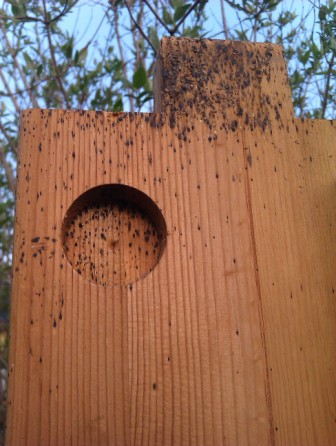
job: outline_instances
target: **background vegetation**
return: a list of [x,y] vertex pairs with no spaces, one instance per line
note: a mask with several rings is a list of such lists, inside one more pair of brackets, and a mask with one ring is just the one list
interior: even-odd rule
[[[152,110],[152,86],[153,66],[160,39],[163,35],[243,40],[282,43],[287,60],[294,104],[297,116],[333,119],[336,114],[336,1],[236,0],[113,0],[90,1],[86,0],[3,0],[0,7],[0,398],[5,398],[8,339],[9,294],[11,278],[11,258],[19,116],[20,110],[32,107],[47,108],[80,108],[116,111]],[[94,6],[94,16],[102,17],[100,21],[92,19],[90,23],[82,16],[88,12],[87,6]],[[0,408],[0,422],[3,429],[5,408],[4,403]],[[211,17],[213,9],[217,12],[216,17]]]

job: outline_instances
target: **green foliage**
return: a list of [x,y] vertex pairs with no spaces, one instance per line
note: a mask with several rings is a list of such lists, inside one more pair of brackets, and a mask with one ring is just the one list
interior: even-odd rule
[[144,67],[140,66],[135,72],[133,76],[133,88],[136,90],[142,87],[146,84],[147,80],[147,73]]
[[162,15],[163,21],[164,21],[166,25],[172,25],[174,24],[174,20],[172,16],[168,10],[164,5],[163,8]]
[[336,0],[329,0],[324,2],[311,0],[300,2],[293,2],[294,9],[286,2],[279,0],[242,0],[238,1],[227,0],[224,2],[237,12],[238,21],[233,28],[226,30],[226,38],[236,38],[240,40],[272,42],[282,44],[288,65],[289,77],[292,90],[294,107],[297,115],[304,117],[333,118],[336,114],[335,52],[336,48]]
[[26,2],[23,1],[11,0],[7,2],[10,3],[11,7],[11,10],[14,17],[21,17],[26,16],[27,11],[26,6]]
[[178,22],[185,14],[187,12],[191,5],[190,3],[186,4],[183,4],[183,3],[179,5],[175,8],[173,19],[174,19],[174,23]]

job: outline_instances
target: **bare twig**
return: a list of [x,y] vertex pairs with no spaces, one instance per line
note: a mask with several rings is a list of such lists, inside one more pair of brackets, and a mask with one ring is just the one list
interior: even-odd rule
[[39,108],[38,102],[37,101],[29,87],[27,79],[22,69],[20,64],[18,63],[15,52],[12,47],[8,39],[7,35],[6,30],[2,21],[0,21],[0,27],[4,37],[6,45],[13,59],[14,65],[17,69],[20,74],[22,80],[24,85],[27,90],[32,104],[34,108]]
[[196,0],[190,7],[183,16],[178,22],[175,27],[171,30],[171,35],[174,35],[180,26],[186,19],[189,15],[196,7],[200,2],[202,0]]
[[1,130],[3,134],[6,138],[11,148],[11,149],[16,156],[17,154],[17,148],[15,142],[8,132],[7,130],[1,121],[0,122],[0,130]]
[[[155,30],[158,30],[158,23],[159,25],[158,19],[159,18],[155,17]],[[158,0],[154,0],[155,11],[156,10],[158,10]]]
[[[26,89],[17,89],[12,93],[11,91],[6,93],[2,92],[1,91],[1,96],[4,97],[8,97],[10,98],[17,103],[15,97],[21,95],[25,93],[29,90],[33,90],[34,89],[45,82],[54,79],[54,76],[48,76],[36,82]],[[0,76],[3,81],[3,79],[1,75],[1,67],[0,70]],[[18,108],[17,111],[19,113],[21,108]]]
[[[128,79],[127,73],[127,69],[123,50],[119,28],[119,18],[117,10],[117,8],[113,8],[113,10],[115,21],[115,28],[118,47],[121,60],[122,64],[123,73],[126,80]],[[132,112],[134,111],[134,100],[131,96],[132,92],[130,88],[127,85],[127,90],[129,97],[131,113]]]
[[11,89],[3,72],[2,69],[1,64],[0,67],[0,77],[4,85],[7,90],[8,95],[11,99],[17,113],[20,113],[20,107]]
[[[142,42],[140,38],[138,38],[136,44],[137,52],[137,56],[138,66],[141,66],[145,68],[146,63],[145,62],[145,56],[143,51],[141,51]],[[142,30],[143,17],[144,7],[143,9],[144,3],[142,2],[140,2],[140,6],[137,17],[137,22],[141,28]]]
[[[300,99],[300,115],[303,116],[304,114],[304,105],[305,105],[308,93],[308,90],[311,84],[313,74],[311,71],[305,78],[305,83],[301,83],[299,90],[299,97],[303,99],[302,102]],[[316,87],[317,87],[317,91],[319,88],[318,81]]]
[[240,30],[243,35],[244,32],[243,25],[243,21],[240,16],[238,12],[239,11],[235,11],[236,17],[238,21],[239,27],[240,25]]
[[170,33],[173,32],[170,29],[157,13],[156,11],[147,0],[143,0],[143,1],[151,11],[155,17],[158,22]]
[[5,170],[6,176],[10,190],[15,194],[15,190],[16,184],[13,173],[12,169],[9,163],[7,162],[5,154],[2,146],[0,146],[0,160]]
[[[141,3],[141,8],[144,2],[154,15],[156,19],[160,22],[169,33],[172,37],[176,33],[178,29],[185,21],[190,14],[196,7],[199,4],[201,0],[197,0],[192,4],[181,18],[173,28],[169,28],[160,17],[154,9],[147,0],[143,0]],[[156,56],[156,51],[151,41],[144,31],[139,23],[139,21],[135,19],[132,13],[128,0],[125,0],[125,4],[132,21],[136,28],[138,29],[142,36],[147,42],[153,50]]]
[[[3,368],[8,369],[8,365],[4,357],[2,355],[0,358],[0,362],[2,367],[0,368]],[[10,280],[9,283],[10,285]]]
[[322,102],[321,118],[324,119],[325,117],[327,107],[328,103],[328,98],[330,86],[331,78],[332,73],[335,59],[335,55],[334,51],[329,62],[327,60],[329,67],[328,65],[327,78],[326,85],[324,91]]
[[254,19],[252,32],[253,38],[253,42],[256,42],[257,38],[257,26],[259,15],[261,11],[258,11],[258,2],[256,2],[256,11],[254,15]]
[[22,16],[18,17],[14,16],[2,16],[1,19],[6,19],[19,21],[28,22],[38,22],[43,24],[46,26],[48,26],[52,23],[60,19],[65,13],[67,9],[68,5],[68,0],[66,0],[65,3],[63,10],[55,17],[49,20],[46,20],[46,14],[44,18],[45,19],[42,19],[30,16]]
[[221,0],[220,4],[221,6],[221,10],[222,20],[224,32],[225,39],[229,40],[229,35],[228,30],[226,16],[224,2],[224,0]]
[[47,17],[46,0],[43,0],[43,5],[45,22],[49,47],[52,63],[55,72],[55,76],[64,100],[67,108],[69,108],[69,102],[67,94],[64,88],[61,76],[58,67],[55,56],[53,45],[51,40],[50,25],[51,21],[48,22],[46,19]]
[[[91,44],[94,40],[99,32],[104,22],[107,15],[107,13],[106,11],[102,18],[95,31],[91,38],[87,43],[79,52],[79,54],[81,54],[88,49]],[[70,64],[66,65],[68,66],[68,67],[72,65]]]
[[150,46],[153,50],[155,55],[156,55],[156,51],[154,46],[151,41],[141,27],[142,26],[139,26],[132,13],[129,5],[127,0],[125,0],[125,4],[132,21],[140,33]]

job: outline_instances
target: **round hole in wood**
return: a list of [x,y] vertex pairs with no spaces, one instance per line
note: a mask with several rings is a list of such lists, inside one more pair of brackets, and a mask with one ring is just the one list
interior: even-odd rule
[[167,232],[165,220],[160,210],[151,198],[139,190],[129,186],[118,184],[98,186],[87,191],[77,198],[69,208],[63,221],[62,230],[62,242],[64,251],[68,260],[74,269],[89,281],[103,286],[128,285],[146,276],[157,264],[164,250]]

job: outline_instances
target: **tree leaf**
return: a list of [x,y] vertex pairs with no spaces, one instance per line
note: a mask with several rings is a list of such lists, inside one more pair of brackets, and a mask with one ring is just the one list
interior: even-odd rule
[[298,60],[305,65],[308,62],[310,54],[311,54],[311,50],[309,49],[306,51],[299,50],[297,53]]
[[83,49],[79,51],[79,55],[78,60],[79,63],[85,62],[88,52],[88,48],[86,47],[83,48]]
[[23,55],[29,69],[30,67],[30,69],[34,68],[34,64],[35,65],[33,61],[29,55],[28,53],[24,52],[23,51]]
[[163,17],[162,17],[164,22],[168,25],[170,25],[174,24],[174,21],[172,16],[169,12],[165,6],[163,6]]
[[37,68],[37,75],[39,78],[42,73],[43,69],[43,64],[39,64],[39,66]]
[[11,11],[12,9],[12,14],[16,17],[17,17],[21,16],[20,9],[18,5],[14,4],[12,4]]
[[77,49],[74,56],[74,63],[77,64],[79,60],[79,53]]
[[326,18],[326,11],[324,7],[322,6],[319,10],[319,15],[318,13],[320,21],[324,21]]
[[190,7],[192,5],[189,3],[177,7],[174,13],[174,21],[176,22],[181,19]]
[[123,102],[121,98],[119,98],[113,105],[112,111],[113,110],[115,112],[119,112],[123,110]]
[[194,26],[196,27],[187,27],[184,29],[183,36],[188,37],[195,38],[200,37],[200,33],[201,29],[199,26]]
[[[21,1],[15,0],[7,0],[6,4],[7,3],[9,3],[11,6],[11,10],[14,17],[18,17],[25,16],[26,14],[26,8],[25,1],[19,2]],[[5,14],[4,10],[2,10],[2,13]]]
[[72,57],[73,46],[72,45],[72,41],[70,40],[66,46],[65,50],[65,54],[68,59],[71,59]]
[[158,51],[159,47],[159,43],[160,43],[157,31],[154,27],[150,27],[149,29],[149,33],[150,39],[153,45],[155,50]]
[[175,9],[179,6],[185,3],[184,2],[183,0],[169,0],[169,5],[170,3],[171,7]]
[[136,71],[133,76],[133,87],[136,89],[138,89],[144,86],[147,80],[147,74],[145,69],[141,66]]

